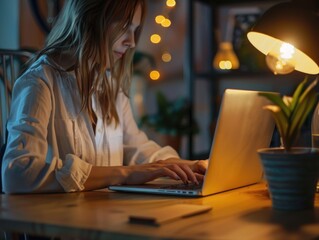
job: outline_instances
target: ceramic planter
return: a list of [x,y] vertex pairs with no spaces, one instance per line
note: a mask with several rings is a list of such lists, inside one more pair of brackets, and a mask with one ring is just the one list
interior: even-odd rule
[[258,150],[259,155],[263,166],[266,179],[268,183],[268,186],[273,208],[279,210],[299,210],[310,209],[314,207],[315,194],[318,177],[319,159],[319,149],[313,148],[293,148],[288,152],[281,148],[267,148]]

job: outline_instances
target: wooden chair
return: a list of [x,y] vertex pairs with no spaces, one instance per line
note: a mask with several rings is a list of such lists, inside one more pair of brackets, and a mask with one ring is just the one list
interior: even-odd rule
[[0,49],[0,92],[1,100],[0,123],[0,147],[5,143],[6,139],[5,129],[6,121],[8,117],[10,108],[11,98],[13,85],[17,77],[21,72],[27,61],[32,57],[33,57],[34,53],[28,50],[20,50]]
[[[18,77],[23,71],[27,67],[26,64],[35,54],[35,50],[21,49],[16,50],[8,49],[0,49],[0,144],[1,148],[0,155],[0,195],[2,192],[2,187],[1,168],[2,158],[4,153],[7,135],[6,126],[7,119],[9,115],[12,93],[13,86],[15,81]],[[51,238],[32,236],[24,233],[0,232],[0,239],[11,240],[45,240],[54,239],[56,238]]]
[[[6,125],[7,119],[9,115],[13,84],[25,65],[25,64],[34,54],[33,52],[26,50],[20,50],[0,49],[0,148],[1,146],[0,155],[0,193],[2,193],[2,185],[1,170],[2,158],[4,153],[6,140]],[[28,238],[26,234],[18,234],[10,232],[1,232],[1,239],[12,240],[18,240],[23,239],[27,240]]]
[[[7,119],[9,115],[11,101],[12,91],[14,83],[18,76],[24,68],[26,63],[30,58],[34,56],[34,52],[29,50],[24,50],[20,49],[16,50],[8,49],[0,49],[0,145],[1,149],[0,152],[0,166],[1,166],[3,154],[4,152],[6,140],[6,125]],[[0,172],[0,192],[2,192],[1,170]]]

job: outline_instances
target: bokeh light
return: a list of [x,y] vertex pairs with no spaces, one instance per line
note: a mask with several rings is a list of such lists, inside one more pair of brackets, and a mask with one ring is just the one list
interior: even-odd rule
[[160,75],[159,71],[155,70],[152,70],[149,75],[151,80],[155,80],[153,81],[159,80],[160,76]]
[[171,25],[171,21],[170,20],[166,18],[167,19],[164,19],[161,23],[162,26],[165,27],[169,27]]
[[158,15],[155,17],[155,21],[157,24],[161,24],[165,19],[166,18],[162,15]]
[[227,70],[232,69],[232,65],[231,61],[225,60],[227,61],[220,61],[219,64],[219,68],[225,70]]
[[170,7],[174,7],[176,5],[176,1],[174,0],[167,0],[166,3],[167,6]]
[[155,44],[158,44],[161,40],[161,36],[157,34],[152,34],[150,38],[150,41]]
[[162,55],[162,61],[165,62],[170,62],[172,58],[170,53],[168,52],[164,52]]

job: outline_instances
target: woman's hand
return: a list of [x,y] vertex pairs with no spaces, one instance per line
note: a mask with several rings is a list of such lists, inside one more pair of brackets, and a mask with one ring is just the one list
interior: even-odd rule
[[187,165],[192,171],[195,175],[198,181],[201,182],[203,181],[206,170],[208,166],[208,160],[187,160],[176,158],[170,158],[166,160],[161,160],[158,162],[173,163],[180,165],[183,164],[183,165]]
[[183,160],[175,158],[165,160],[161,160],[153,163],[131,166],[127,167],[126,172],[127,176],[124,184],[141,184],[155,179],[161,177],[169,177],[176,180],[181,180],[185,183],[191,182],[197,184],[203,181],[204,175],[207,167],[208,161],[206,160],[191,161],[187,160]]
[[176,180],[180,180],[186,183],[192,182],[193,183],[198,184],[203,181],[208,161],[204,160],[193,161],[189,160],[183,160],[176,158],[172,158],[170,159],[157,161],[157,162],[139,165],[127,166],[102,167],[98,166],[93,166],[90,175],[85,183],[85,190],[90,190],[104,188],[109,185],[128,184],[142,184],[153,180],[160,177],[168,177]]
[[199,160],[195,161],[183,160],[184,161],[192,162],[194,163],[190,165],[190,166],[193,171],[194,172],[204,175],[206,172],[206,170],[208,166],[208,160]]
[[175,159],[170,159],[168,160],[162,160],[152,163],[140,165],[136,165],[127,167],[126,171],[126,175],[125,184],[141,184],[155,179],[161,177],[169,177],[176,180],[180,180],[186,183],[191,182],[197,184],[203,180],[203,175],[206,169],[205,165],[205,161],[198,161],[194,162],[185,160]]
[[169,159],[157,161],[158,162],[172,163],[179,164],[185,164],[189,166],[193,172],[197,173],[202,174],[204,175],[208,166],[208,160],[187,160],[176,158],[169,158]]

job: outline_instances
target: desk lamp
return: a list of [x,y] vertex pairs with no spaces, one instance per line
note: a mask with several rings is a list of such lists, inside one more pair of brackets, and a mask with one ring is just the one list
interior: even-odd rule
[[[266,62],[269,68],[276,74],[287,74],[295,70],[308,74],[314,75],[318,75],[319,71],[319,15],[319,6],[317,0],[310,2],[306,0],[294,0],[287,2],[280,3],[272,7],[267,11],[261,17],[247,34],[248,39],[252,45],[266,56]],[[319,103],[317,105],[312,120],[312,136],[313,140],[312,145],[316,147],[314,135],[319,131],[318,124]],[[319,188],[319,181],[317,187],[317,192]]]
[[252,45],[264,54],[266,55],[266,62],[269,68],[276,74],[287,74],[295,70],[308,74],[315,75],[319,73],[319,18],[316,12],[315,4],[311,4],[306,1],[300,2],[302,1],[293,1],[280,3],[272,7],[267,11],[263,15],[256,23],[248,33],[247,36]]

